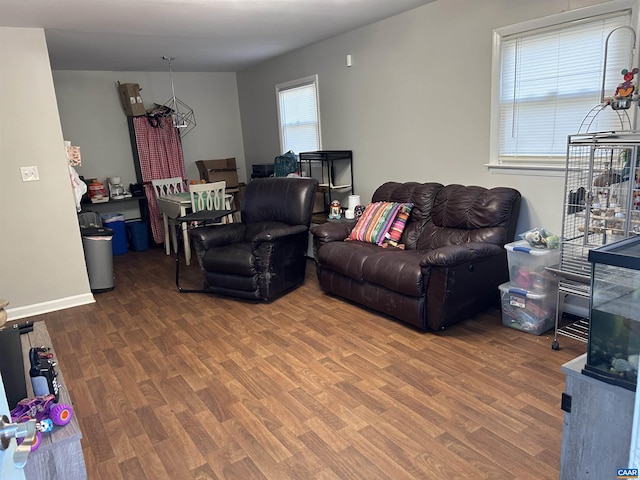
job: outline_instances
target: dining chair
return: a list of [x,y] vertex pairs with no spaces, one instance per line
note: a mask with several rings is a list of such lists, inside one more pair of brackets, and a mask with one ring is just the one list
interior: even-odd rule
[[[189,190],[191,198],[192,211],[197,212],[203,210],[212,210],[231,209],[231,205],[232,195],[226,194],[226,181],[219,181],[210,183],[189,185]],[[232,223],[233,219],[232,214],[224,218],[222,223]]]
[[[173,177],[169,178],[151,180],[156,199],[160,197],[182,193],[186,193],[185,183],[182,177]],[[167,217],[163,223],[164,231],[165,254],[170,256],[169,231],[171,231],[171,236],[174,252],[177,252],[178,244],[176,229],[177,223],[174,219]]]

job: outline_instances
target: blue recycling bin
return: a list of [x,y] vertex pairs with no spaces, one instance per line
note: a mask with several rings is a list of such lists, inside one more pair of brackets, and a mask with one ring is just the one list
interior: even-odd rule
[[113,234],[112,247],[113,255],[120,255],[128,253],[126,228],[124,215],[119,213],[109,213],[101,215],[103,226],[113,230]]
[[141,221],[131,221],[126,223],[128,238],[128,244],[130,249],[137,252],[149,250],[149,246],[148,223]]

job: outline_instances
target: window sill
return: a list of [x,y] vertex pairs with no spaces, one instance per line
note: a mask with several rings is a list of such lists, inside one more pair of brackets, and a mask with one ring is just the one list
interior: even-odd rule
[[491,173],[509,175],[543,176],[548,177],[561,177],[565,175],[565,165],[546,165],[524,164],[485,164]]

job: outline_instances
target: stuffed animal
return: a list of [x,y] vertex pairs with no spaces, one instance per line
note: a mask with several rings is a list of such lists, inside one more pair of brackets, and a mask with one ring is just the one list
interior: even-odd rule
[[630,71],[624,68],[621,72],[623,76],[624,82],[618,85],[614,94],[614,98],[618,100],[623,99],[630,99],[635,91],[637,87],[633,82],[634,76],[639,72],[638,68],[634,68]]
[[618,110],[629,109],[634,98],[637,92],[637,85],[633,83],[634,76],[639,72],[638,67],[631,70],[623,69],[621,72],[625,81],[618,85],[615,91],[613,98],[607,99],[607,104],[610,105],[613,110]]
[[537,228],[528,231],[520,235],[521,238],[527,241],[532,248],[549,249],[554,249],[558,247],[559,243],[559,237],[555,235],[543,228]]

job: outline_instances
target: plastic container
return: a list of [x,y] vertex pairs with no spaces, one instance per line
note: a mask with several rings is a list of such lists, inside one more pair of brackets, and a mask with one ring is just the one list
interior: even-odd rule
[[510,282],[512,286],[531,291],[542,293],[549,293],[555,291],[557,284],[557,277],[551,273],[546,271],[545,267],[556,265],[560,262],[560,249],[539,249],[530,247],[526,240],[513,242],[505,245],[508,261]]
[[112,229],[113,231],[112,251],[113,255],[120,255],[128,253],[125,221],[124,214],[116,213],[101,214],[102,221],[104,226]]
[[541,334],[554,327],[555,323],[555,310],[556,306],[555,297],[551,292],[547,293],[539,293],[515,287],[508,282],[499,286],[501,294],[502,315],[503,325],[537,335]]
[[131,222],[126,222],[126,225],[128,237],[128,242],[130,249],[137,252],[149,250],[148,224],[146,222],[138,221],[133,221]]

